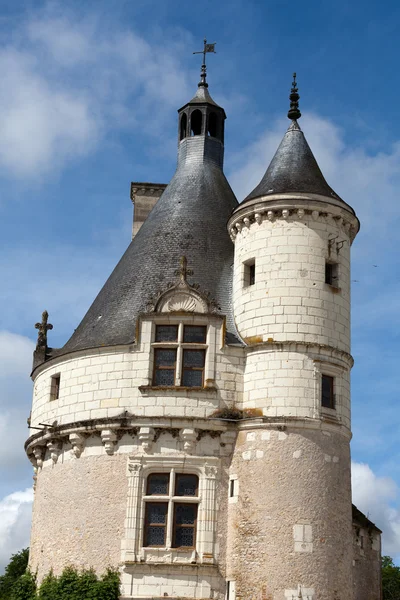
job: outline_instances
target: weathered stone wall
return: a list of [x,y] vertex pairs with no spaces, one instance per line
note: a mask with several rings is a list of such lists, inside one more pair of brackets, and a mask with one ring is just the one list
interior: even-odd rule
[[[302,217],[298,217],[297,210],[285,218],[278,215],[269,219],[264,216],[260,223],[254,222],[241,228],[235,239],[234,284],[234,308],[236,324],[241,335],[249,343],[272,340],[276,342],[288,341],[307,342],[329,345],[349,353],[350,347],[349,329],[350,325],[350,241],[349,234],[339,227],[337,220],[319,213],[314,217],[303,210]],[[337,287],[325,284],[325,260],[333,260],[339,264]],[[245,285],[245,264],[255,260],[255,285]]]
[[280,430],[261,425],[257,428],[240,431],[229,475],[237,477],[239,494],[236,502],[228,504],[229,519],[228,538],[227,577],[235,582],[237,600],[281,600],[297,596],[298,585],[301,585],[303,597],[321,600],[347,600],[351,597],[352,563],[351,497],[349,439],[328,429],[312,429],[300,428],[295,423]]
[[[207,353],[205,378],[213,382],[212,388],[199,391],[175,388],[170,390],[145,389],[139,390],[140,386],[151,387],[153,368],[152,341],[155,329],[153,322],[143,320],[141,324],[141,342],[136,346],[99,349],[63,356],[43,365],[35,374],[31,422],[32,426],[57,420],[59,425],[78,421],[116,416],[127,410],[138,416],[192,417],[197,418],[206,417],[219,408],[242,400],[243,384],[243,349],[222,345],[223,325],[221,319],[211,317],[215,333],[211,338]],[[58,400],[51,400],[51,376],[60,374],[60,392]],[[162,319],[163,323],[173,322],[174,317],[167,314]],[[191,315],[184,318],[187,323],[199,322]],[[174,321],[184,320],[182,316]]]
[[381,583],[381,550],[380,533],[375,529],[364,527],[359,523],[355,522],[353,525],[353,572],[354,600],[381,600],[382,596]]
[[33,572],[37,571],[39,580],[52,569],[57,575],[68,565],[88,568],[92,567],[102,574],[108,566],[117,567],[120,561],[120,542],[123,535],[127,492],[126,457],[122,455],[109,457],[104,452],[102,456],[92,456],[73,461],[65,462],[61,461],[49,468],[45,468],[38,474],[33,513],[30,552],[30,566]]

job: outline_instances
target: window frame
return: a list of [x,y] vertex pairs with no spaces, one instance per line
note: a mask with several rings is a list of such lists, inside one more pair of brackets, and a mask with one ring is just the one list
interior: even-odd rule
[[[336,410],[335,387],[335,376],[322,372],[321,375],[321,394],[320,398],[321,404],[322,409]],[[330,404],[329,406],[323,403],[324,396],[323,393],[323,384],[324,378],[329,379],[330,381]]]
[[325,260],[325,284],[335,288],[339,288],[339,263],[331,260]]
[[56,373],[51,376],[50,387],[50,401],[52,401],[59,400],[60,396],[61,378],[61,373]]
[[[192,551],[196,548],[199,508],[201,500],[200,492],[200,474],[193,471],[185,472],[184,470],[171,468],[163,472],[153,471],[149,471],[146,475],[143,482],[143,510],[142,508],[143,520],[142,547],[149,550],[162,548],[169,549],[176,551]],[[195,523],[192,528],[194,529],[192,546],[174,546],[177,528],[176,521],[176,505],[196,505]],[[152,504],[167,504],[166,524],[159,527],[165,527],[164,545],[147,545],[148,535],[148,529],[151,525],[148,520],[148,506]],[[196,495],[190,496],[176,495],[177,475],[192,475],[197,478],[196,487]],[[168,474],[169,478],[168,483],[168,494],[150,495],[147,494],[150,475],[162,475]]]
[[[153,359],[153,366],[151,383],[152,387],[161,389],[166,388],[176,388],[191,389],[195,390],[204,389],[206,382],[206,376],[207,362],[209,350],[209,324],[201,323],[187,323],[182,320],[173,324],[160,322],[155,324],[153,340],[157,340],[157,328],[167,325],[176,326],[178,331],[177,341],[152,341]],[[171,385],[156,385],[156,371],[161,369],[156,362],[157,350],[175,350],[176,356],[174,371],[174,383]],[[204,358],[202,367],[184,367],[184,353],[188,350],[199,350],[203,351]],[[204,342],[190,342],[184,341],[185,337],[185,327],[198,327],[204,329]],[[202,372],[202,380],[200,386],[183,385],[183,380],[184,370],[194,370]]]
[[[176,378],[177,358],[177,348],[169,348],[162,346],[164,347],[158,347],[154,348],[153,372],[152,381],[154,387],[174,387]],[[156,357],[158,352],[163,350],[169,350],[175,352],[175,359],[174,366],[161,366],[157,365],[157,361]],[[174,383],[171,385],[157,385],[155,382],[156,375],[156,371],[160,371],[161,370],[166,370],[174,372]]]
[[242,263],[242,284],[244,288],[249,288],[255,285],[256,281],[256,262],[255,257],[247,260]]

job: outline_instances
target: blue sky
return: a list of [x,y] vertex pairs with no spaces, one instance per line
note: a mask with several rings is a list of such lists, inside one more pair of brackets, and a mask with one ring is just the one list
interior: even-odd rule
[[398,301],[400,290],[398,236],[400,218],[399,187],[400,136],[398,122],[397,34],[400,6],[394,2],[309,1],[302,4],[279,0],[203,1],[196,4],[176,0],[74,1],[55,2],[0,0],[0,277],[0,433],[2,441],[0,492],[0,571],[10,553],[27,544],[31,501],[31,469],[22,449],[31,399],[30,366],[35,337],[34,324],[46,307],[54,325],[50,343],[56,347],[63,344],[75,328],[129,242],[132,216],[130,181],[168,182],[175,170],[177,109],[193,96],[199,76],[199,58],[191,53],[202,48],[202,38],[217,42],[217,55],[208,57],[210,92],[227,111],[225,172],[240,201],[260,179],[288,125],[286,115],[292,71],[297,71],[303,116],[300,123],[330,185],[358,212],[362,228],[353,248],[353,352],[356,362],[353,372],[353,480],[355,501],[384,531],[385,552],[400,558],[400,468],[398,391],[400,387],[397,353],[400,319]]

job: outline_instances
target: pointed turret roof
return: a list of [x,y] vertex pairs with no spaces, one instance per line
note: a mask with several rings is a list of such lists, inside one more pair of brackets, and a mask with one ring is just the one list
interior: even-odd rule
[[298,123],[301,113],[299,107],[299,98],[296,81],[295,73],[290,96],[290,107],[287,118],[291,119],[291,123],[261,181],[251,193],[243,201],[248,201],[260,197],[271,195],[293,193],[316,194],[344,202],[329,185],[326,181],[307,141]]
[[135,324],[140,314],[148,312],[150,306],[159,295],[177,282],[176,274],[180,261],[184,256],[192,274],[188,279],[188,285],[195,284],[200,294],[204,294],[221,315],[226,315],[228,341],[237,341],[231,304],[233,245],[226,228],[227,220],[238,203],[222,170],[223,158],[223,123],[225,116],[221,108],[217,130],[219,137],[213,137],[208,134],[205,124],[208,114],[214,110],[214,103],[204,86],[202,114],[203,122],[200,135],[190,135],[190,117],[192,109],[189,103],[179,111],[181,123],[184,112],[187,129],[180,131],[181,139],[178,146],[178,165],[174,176],[100,292],[80,324],[64,347],[56,354],[89,348],[132,343],[136,333]]

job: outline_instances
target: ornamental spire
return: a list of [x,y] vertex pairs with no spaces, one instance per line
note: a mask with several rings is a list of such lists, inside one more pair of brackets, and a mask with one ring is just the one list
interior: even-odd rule
[[208,44],[206,38],[204,38],[204,47],[202,51],[197,52],[193,52],[193,54],[203,54],[203,62],[201,68],[201,74],[200,81],[198,85],[198,87],[208,87],[208,83],[206,81],[206,53],[216,53],[215,51],[215,47],[216,43],[214,43]]
[[293,79],[291,91],[289,98],[290,100],[290,108],[288,112],[288,118],[295,121],[301,117],[301,113],[299,107],[299,101],[300,97],[298,91],[296,80],[296,73],[293,73]]

